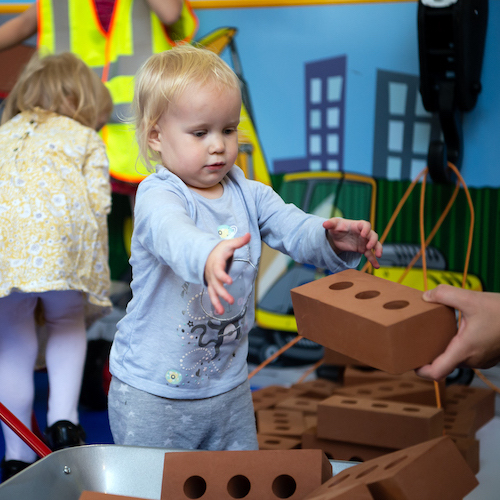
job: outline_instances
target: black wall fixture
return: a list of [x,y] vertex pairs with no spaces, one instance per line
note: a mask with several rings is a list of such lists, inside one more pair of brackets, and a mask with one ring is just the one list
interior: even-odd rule
[[486,33],[488,13],[488,0],[419,0],[418,11],[418,35],[420,74],[420,90],[424,107],[427,111],[438,114],[444,140],[432,141],[429,146],[428,157],[429,174],[434,182],[448,183],[453,175],[447,167],[448,160],[460,170],[462,158],[462,113],[470,111],[475,107],[481,88],[481,73]]

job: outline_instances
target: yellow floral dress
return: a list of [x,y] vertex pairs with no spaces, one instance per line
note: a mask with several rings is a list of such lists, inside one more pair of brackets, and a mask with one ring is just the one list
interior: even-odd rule
[[95,131],[67,117],[38,109],[32,112],[22,112],[0,127],[0,298],[15,292],[40,292],[58,290],[78,290],[86,294],[86,315],[87,325],[110,310],[107,217],[111,207],[111,194],[108,171],[108,162],[103,142]]

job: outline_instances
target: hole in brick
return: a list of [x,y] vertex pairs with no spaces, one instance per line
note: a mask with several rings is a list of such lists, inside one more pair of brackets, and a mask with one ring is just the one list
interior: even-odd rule
[[272,485],[272,490],[275,496],[279,498],[289,498],[295,493],[296,489],[296,483],[293,477],[284,474],[275,478]]
[[291,429],[290,428],[289,426],[277,426],[276,429],[279,430],[283,430],[287,431]]
[[444,419],[445,422],[449,422],[453,423],[455,420],[455,418],[449,417]]
[[289,420],[287,419],[274,419],[274,423],[277,424],[288,424],[289,422]]
[[379,403],[374,403],[370,406],[377,408],[387,408],[388,406],[387,404]]
[[184,493],[188,499],[196,499],[200,498],[205,494],[207,485],[205,480],[199,476],[192,476],[185,480],[184,487]]
[[266,442],[264,443],[271,445],[278,445],[280,442],[280,440],[268,439],[264,441]]
[[403,309],[409,305],[409,302],[404,300],[399,300],[395,301],[392,301],[387,303],[383,305],[383,308],[391,310]]
[[363,471],[355,477],[357,478],[355,479],[359,479],[365,476],[366,476],[375,470],[379,466],[375,465]]
[[444,424],[444,428],[447,429],[451,429],[454,427],[451,425],[446,424],[445,426]]
[[446,413],[445,411],[446,415],[455,416],[458,414],[456,411],[446,411]]
[[243,498],[249,494],[251,488],[251,484],[249,480],[246,476],[240,475],[236,475],[231,478],[228,482],[227,487],[228,494],[233,498]]
[[350,474],[346,474],[339,477],[338,477],[329,483],[328,488],[334,487],[343,482],[350,477]]
[[279,412],[275,412],[273,415],[276,417],[287,417],[287,414],[285,413]]
[[347,282],[341,282],[335,283],[329,286],[330,289],[335,290],[344,290],[349,288],[353,286],[353,282],[349,282],[345,281]]
[[396,466],[407,459],[407,458],[406,454],[405,456],[401,457],[386,465],[384,469],[387,470]]
[[357,401],[355,400],[343,400],[342,399],[341,404],[357,404]]
[[412,412],[419,412],[420,410],[419,408],[413,407],[407,407],[403,408],[403,411]]
[[368,299],[374,298],[380,295],[380,292],[372,290],[368,291],[361,292],[355,295],[355,298],[363,300]]
[[447,404],[457,404],[460,402],[457,400],[449,399],[451,400],[447,400]]

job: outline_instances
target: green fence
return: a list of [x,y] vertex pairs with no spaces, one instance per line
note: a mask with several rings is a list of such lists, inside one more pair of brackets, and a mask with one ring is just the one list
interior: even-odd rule
[[[498,257],[500,253],[500,188],[481,188],[479,189],[469,189],[475,212],[475,220],[469,273],[477,276],[481,279],[484,290],[500,292],[500,265]],[[463,272],[467,248],[470,220],[469,208],[465,192],[461,189],[450,212],[431,244],[444,254],[450,271]],[[386,243],[420,243],[419,224],[420,186],[416,186],[386,239]],[[411,182],[377,180],[376,223],[376,230],[382,234],[398,203]],[[444,209],[454,190],[454,186],[427,183],[424,210],[425,218],[425,235],[429,234]]]

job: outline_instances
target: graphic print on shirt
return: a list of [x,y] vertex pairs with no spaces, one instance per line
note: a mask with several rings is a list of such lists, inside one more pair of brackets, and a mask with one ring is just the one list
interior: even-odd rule
[[236,226],[220,225],[217,229],[220,237],[225,240],[232,239],[235,237],[237,231],[237,227]]
[[[186,321],[178,325],[177,332],[178,338],[184,348],[184,353],[178,361],[178,366],[169,370],[166,374],[166,379],[169,385],[176,386],[204,386],[211,377],[217,377],[231,367],[233,359],[238,348],[249,300],[252,296],[252,287],[255,276],[255,266],[246,258],[242,259],[235,255],[229,273],[234,282],[226,287],[234,299],[234,304],[229,304],[221,299],[225,310],[222,315],[215,315],[206,288],[184,282],[180,295],[186,300],[186,308],[181,312]],[[233,239],[237,233],[237,227],[233,225],[219,225],[216,230],[221,239]],[[250,253],[247,247],[240,253],[246,257]]]

